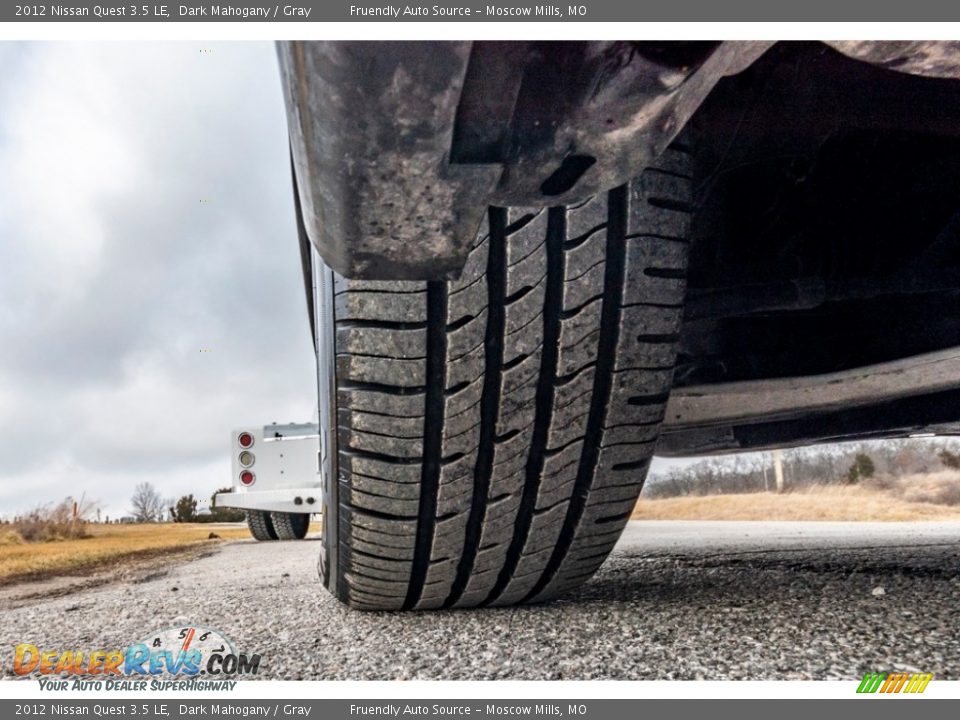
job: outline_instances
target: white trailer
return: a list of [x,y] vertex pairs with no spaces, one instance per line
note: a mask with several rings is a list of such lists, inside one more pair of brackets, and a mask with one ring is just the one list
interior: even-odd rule
[[246,513],[248,525],[254,538],[261,541],[272,540],[301,539],[306,536],[312,514],[321,513],[322,491],[319,464],[319,428],[317,424],[273,424],[259,428],[241,428],[231,432],[232,490],[228,493],[219,493],[214,498],[214,506],[243,509]]

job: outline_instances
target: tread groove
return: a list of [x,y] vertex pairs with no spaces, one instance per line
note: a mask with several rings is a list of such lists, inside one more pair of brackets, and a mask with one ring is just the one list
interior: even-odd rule
[[428,570],[437,518],[436,514],[440,481],[442,442],[444,415],[447,342],[446,322],[448,299],[446,281],[432,281],[427,283],[427,353],[424,434],[418,518],[413,562],[407,592],[401,609],[410,609],[416,605],[422,594]]
[[662,209],[681,212],[689,214],[693,213],[696,209],[694,205],[688,202],[671,198],[659,197],[650,197],[646,200],[651,206]]
[[602,297],[602,295],[598,294],[587,299],[580,304],[568,310],[564,310],[561,315],[562,319],[567,320],[573,318],[594,302]]
[[393,480],[379,476],[374,475],[367,473],[362,473],[355,470],[350,473],[354,476],[359,477],[386,482],[396,482]]
[[421,438],[422,434],[418,433],[414,435],[406,435],[394,433],[385,433],[372,430],[366,428],[362,429],[354,428],[353,432],[358,434],[375,436],[398,440],[415,440]]
[[678,243],[684,245],[689,245],[689,239],[682,237],[671,236],[647,232],[630,234],[625,237],[626,241],[648,239],[659,240]]
[[508,268],[511,268],[521,263],[528,258],[533,254],[539,251],[542,247],[544,241],[541,241],[527,253],[512,262],[508,263]]
[[687,278],[687,272],[685,268],[652,267],[648,267],[643,270],[645,276],[656,278],[667,279],[675,279],[682,280]]
[[392,558],[378,555],[362,550],[351,548],[351,554],[372,559],[393,563],[397,563],[398,562],[397,558]]
[[482,274],[465,285],[449,292],[449,298],[457,295],[468,290],[478,283],[484,281],[484,277]]
[[625,270],[626,248],[625,241],[628,205],[626,187],[620,187],[608,193],[608,220],[605,274],[597,357],[589,414],[574,486],[558,541],[540,577],[524,598],[524,602],[536,596],[549,585],[558,572],[572,545],[576,529],[582,518],[598,461],[607,407],[612,385],[612,371],[615,365]]
[[522,325],[511,331],[504,336],[508,338],[522,332],[527,329],[530,325],[534,324],[540,317],[543,313],[537,313]]
[[605,258],[601,258],[576,275],[566,278],[565,282],[568,283],[574,282],[587,274],[595,268],[605,262]]
[[420,456],[402,457],[371,451],[346,445],[340,449],[340,454],[349,457],[355,457],[374,460],[390,464],[401,465],[406,465],[419,464],[422,459]]
[[[502,238],[508,236],[520,230],[538,217],[541,212],[535,212],[533,213],[527,213],[508,225],[504,225]],[[504,210],[504,221],[506,218],[506,211],[502,208],[497,208],[497,210]]]
[[345,501],[344,506],[349,508],[351,512],[379,519],[394,521],[414,521],[418,518],[414,516],[409,516],[397,515],[369,509],[369,508],[359,506]]
[[422,330],[427,327],[427,322],[405,322],[381,320],[359,319],[345,319],[336,321],[337,329],[381,329],[395,331],[401,331]]
[[592,238],[595,235],[607,227],[607,223],[601,223],[587,231],[587,232],[575,238],[564,241],[564,249],[568,251],[576,249]]
[[679,333],[671,333],[669,334],[641,334],[636,337],[637,341],[643,343],[676,343],[679,339]]
[[338,389],[340,391],[377,392],[390,395],[402,396],[417,395],[423,394],[426,390],[425,386],[399,386],[368,382],[361,382],[345,380],[340,382]]
[[530,353],[521,354],[510,360],[504,363],[503,362],[502,370],[509,370],[519,365],[528,358],[534,352],[542,346],[542,343],[539,343],[534,350]]
[[334,356],[338,358],[345,357],[358,357],[384,359],[394,361],[398,360],[403,361],[415,361],[425,359],[425,356],[406,356],[402,358],[398,358],[392,355],[385,355],[373,353],[369,353],[350,351],[345,352],[339,352]]
[[568,384],[577,378],[582,373],[597,366],[597,361],[591,361],[585,365],[567,374],[557,378],[557,386],[563,386]]
[[413,419],[418,419],[424,417],[420,414],[412,415],[400,415],[382,412],[366,409],[361,409],[351,408],[349,409],[344,409],[345,411],[355,415],[367,415],[397,419],[404,419],[408,420]]
[[460,392],[468,387],[479,378],[479,376],[471,380],[465,380],[460,382],[455,385],[445,389],[444,393],[446,397],[452,396]]
[[447,324],[445,329],[448,333],[459,329],[465,326],[470,322],[476,319],[477,315],[468,314],[451,323]]
[[506,297],[506,304],[511,305],[524,297],[538,287],[543,280],[543,275],[533,283],[525,285],[510,295]]
[[406,290],[380,289],[354,288],[341,289],[335,292],[334,296],[349,294],[395,294],[400,295],[419,294],[424,292],[424,288],[420,287],[416,289]]
[[627,519],[631,516],[633,510],[615,515],[598,518],[595,522],[596,525],[606,524],[622,520]]
[[535,514],[535,507],[544,468],[546,447],[553,416],[556,374],[559,360],[559,341],[561,329],[561,314],[565,258],[563,244],[566,232],[565,208],[550,208],[548,212],[546,248],[547,281],[543,301],[543,338],[535,400],[535,408],[531,442],[526,464],[523,490],[512,536],[503,565],[491,590],[482,605],[494,602],[503,592],[515,573],[528,538]]

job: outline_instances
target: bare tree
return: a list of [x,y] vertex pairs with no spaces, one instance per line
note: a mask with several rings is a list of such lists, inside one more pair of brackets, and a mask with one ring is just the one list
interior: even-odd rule
[[160,495],[150,482],[144,482],[137,485],[131,499],[133,516],[140,522],[154,522],[162,519],[164,511],[164,502]]

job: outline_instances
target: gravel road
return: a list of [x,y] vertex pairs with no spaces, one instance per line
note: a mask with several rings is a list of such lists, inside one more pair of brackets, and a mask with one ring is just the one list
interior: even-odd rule
[[[225,544],[203,557],[49,598],[5,599],[0,614],[4,645],[26,642],[63,649],[126,646],[156,629],[190,622],[218,628],[234,640],[239,651],[263,654],[260,678],[298,679],[859,679],[865,671],[931,671],[940,679],[960,679],[960,639],[956,619],[960,601],[960,523],[796,523],[632,522],[614,553],[594,579],[577,594],[551,605],[510,609],[409,614],[363,613],[344,609],[319,586],[315,568],[319,542],[260,543],[244,541]],[[12,647],[3,650],[5,675],[11,672]]]

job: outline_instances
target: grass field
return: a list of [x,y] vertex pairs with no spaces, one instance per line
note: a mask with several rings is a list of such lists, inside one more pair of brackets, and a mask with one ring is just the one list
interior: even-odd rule
[[[956,474],[936,473],[889,481],[886,485],[858,486],[822,486],[785,494],[762,493],[692,496],[651,500],[642,498],[636,505],[632,520],[672,520],[887,521],[960,520],[960,482]],[[23,580],[61,575],[76,575],[116,564],[181,552],[230,540],[247,539],[251,536],[245,524],[169,523],[165,524],[87,524],[88,538],[27,543],[0,527],[0,586]],[[311,532],[320,531],[320,524],[312,524]],[[207,538],[212,531],[220,537],[213,539]]]
[[[0,585],[16,580],[59,574],[76,573],[119,561],[174,552],[205,544],[213,544],[229,539],[250,538],[246,524],[188,523],[167,523],[163,524],[88,524],[89,538],[42,542],[0,543]],[[207,539],[211,532],[217,534],[220,539]]]
[[641,499],[636,506],[631,519],[654,520],[718,520],[843,521],[907,521],[960,520],[960,505],[944,505],[912,500],[910,494],[902,495],[885,490],[862,487],[821,487],[812,490],[780,494],[760,493],[681,497],[649,500]]

